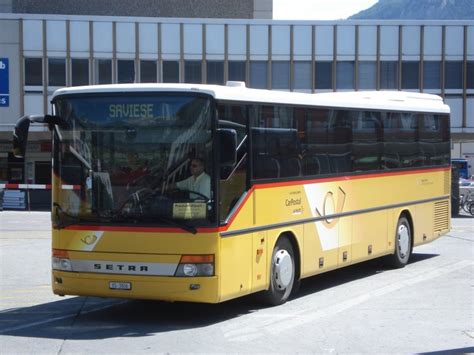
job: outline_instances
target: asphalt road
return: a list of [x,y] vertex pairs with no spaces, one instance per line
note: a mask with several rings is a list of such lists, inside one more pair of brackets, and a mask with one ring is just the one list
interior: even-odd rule
[[282,306],[266,308],[258,304],[252,296],[216,305],[138,301],[84,297],[60,297],[53,295],[50,289],[50,233],[49,212],[0,212],[0,354],[143,353],[329,353],[420,353],[437,354],[474,352],[474,218],[454,218],[452,232],[432,243],[416,248],[410,263],[402,270],[385,269],[379,261],[371,261],[304,280],[299,295]]

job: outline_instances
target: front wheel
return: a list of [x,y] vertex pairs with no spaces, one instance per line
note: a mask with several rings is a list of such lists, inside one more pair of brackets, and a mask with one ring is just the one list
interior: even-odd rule
[[412,233],[409,221],[405,216],[401,216],[398,221],[395,236],[395,249],[394,254],[387,256],[387,264],[392,267],[397,268],[403,268],[407,264],[411,254],[412,238]]
[[273,252],[272,256],[270,276],[270,282],[269,289],[263,293],[263,298],[264,302],[273,305],[279,305],[285,303],[294,288],[295,282],[295,260],[293,247],[290,241],[285,237],[283,237],[278,240]]
[[470,202],[468,209],[470,214],[474,216],[474,202]]

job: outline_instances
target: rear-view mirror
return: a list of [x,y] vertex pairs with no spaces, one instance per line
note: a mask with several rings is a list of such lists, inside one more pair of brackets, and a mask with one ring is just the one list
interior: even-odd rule
[[48,124],[49,128],[52,129],[52,126],[61,122],[60,118],[56,116],[46,115],[27,115],[29,116],[24,116],[18,120],[15,126],[13,134],[13,153],[15,157],[20,158],[24,157],[25,155],[30,123],[34,122],[37,123]]

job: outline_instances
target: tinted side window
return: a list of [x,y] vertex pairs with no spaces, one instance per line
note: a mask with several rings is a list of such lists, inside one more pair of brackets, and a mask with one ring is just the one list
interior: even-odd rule
[[418,127],[418,115],[410,113],[397,113],[387,113],[384,117],[383,123],[384,127],[384,134],[383,138],[384,144],[384,153],[383,164],[384,168],[403,168],[422,166],[422,158],[420,152],[418,141],[419,130]]
[[352,144],[353,160],[353,171],[362,171],[377,170],[381,169],[381,162],[383,146],[382,139],[382,125],[379,112],[361,111],[359,112],[354,112],[352,116],[352,128],[353,140]]
[[447,116],[431,114],[419,114],[419,142],[420,154],[423,160],[423,165],[427,166],[438,165],[443,165],[449,163],[450,148],[449,141],[449,130]]
[[253,109],[252,143],[253,165],[253,178],[258,179],[267,179],[285,177],[293,177],[302,176],[301,146],[294,116],[294,109],[289,107],[265,105],[255,105]]
[[328,174],[331,172],[330,169],[327,147],[328,139],[328,130],[329,116],[332,111],[325,109],[309,109],[307,113],[306,128],[306,133],[303,147],[305,152],[304,157],[304,169],[306,175]]
[[352,118],[353,112],[346,110],[332,110],[329,114],[327,141],[327,145],[326,149],[329,161],[330,171],[333,174],[347,173],[352,171]]

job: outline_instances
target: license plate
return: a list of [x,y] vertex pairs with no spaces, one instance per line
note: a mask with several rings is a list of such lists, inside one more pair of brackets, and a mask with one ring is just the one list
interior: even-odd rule
[[119,290],[131,290],[131,283],[129,282],[109,282],[109,287],[110,289]]

